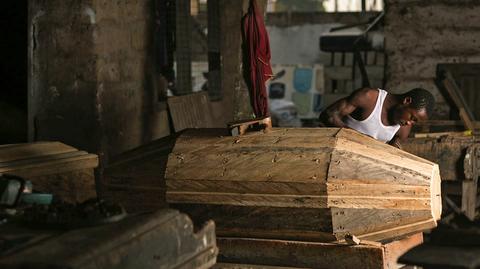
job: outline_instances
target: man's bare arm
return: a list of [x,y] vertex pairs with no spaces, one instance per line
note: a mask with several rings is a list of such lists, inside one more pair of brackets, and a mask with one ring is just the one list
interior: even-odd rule
[[[378,92],[378,90],[369,88],[363,88],[353,92],[350,96],[341,99],[336,102],[328,107],[323,111],[319,117],[319,119],[322,125],[330,127],[346,127],[346,126],[342,119],[353,112],[358,108],[365,107],[367,103],[371,100],[373,92],[374,91]],[[375,98],[372,100],[376,100]]]
[[387,143],[398,148],[402,149],[401,143],[407,142],[406,141],[410,133],[412,127],[411,125],[407,125],[405,126],[401,126],[392,140]]

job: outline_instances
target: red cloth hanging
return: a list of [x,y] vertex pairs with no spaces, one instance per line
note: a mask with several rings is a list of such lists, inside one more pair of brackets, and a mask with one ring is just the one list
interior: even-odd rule
[[272,77],[272,69],[270,63],[271,55],[268,34],[264,23],[263,16],[259,11],[256,0],[250,0],[249,9],[243,20],[243,45],[244,67],[244,74],[249,90],[252,107],[256,117],[264,117],[269,115],[268,104],[268,95],[266,89],[265,82]]

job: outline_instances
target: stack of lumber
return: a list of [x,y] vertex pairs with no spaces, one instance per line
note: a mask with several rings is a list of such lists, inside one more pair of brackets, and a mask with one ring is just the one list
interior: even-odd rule
[[0,173],[16,175],[24,178],[32,182],[34,191],[49,193],[64,201],[73,203],[80,202],[96,197],[94,170],[98,165],[98,157],[94,154],[90,154],[84,151],[80,151],[72,147],[59,142],[39,142],[33,143],[0,145]]
[[[269,133],[257,132],[233,137],[224,135],[224,131],[208,130],[189,130],[178,137],[172,152],[169,156],[165,175],[167,192],[166,199],[170,205],[190,215],[195,222],[202,223],[210,219],[215,221],[217,228],[217,243],[220,250],[218,268],[395,268],[397,258],[409,249],[421,243],[423,239],[421,231],[435,227],[441,213],[440,177],[438,165],[419,157],[382,143],[351,130],[334,128],[310,129],[286,129],[274,128]],[[354,245],[346,239],[353,235]]]

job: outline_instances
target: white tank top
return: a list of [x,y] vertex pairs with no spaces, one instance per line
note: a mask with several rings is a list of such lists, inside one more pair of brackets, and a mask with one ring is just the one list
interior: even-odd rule
[[383,142],[387,142],[391,140],[400,128],[400,125],[386,126],[382,123],[381,118],[382,110],[384,101],[388,93],[382,89],[378,89],[379,92],[375,107],[371,114],[364,120],[360,121],[356,120],[349,115],[344,119],[345,124],[350,128],[351,128],[376,139]]

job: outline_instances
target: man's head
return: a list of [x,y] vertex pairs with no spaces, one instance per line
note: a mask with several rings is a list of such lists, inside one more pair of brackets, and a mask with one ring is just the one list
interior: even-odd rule
[[402,100],[400,104],[396,107],[394,114],[394,118],[397,124],[403,125],[412,125],[419,121],[422,121],[428,119],[428,117],[432,115],[433,109],[435,102],[433,95],[428,91],[424,89],[420,88],[415,88],[401,95]]

